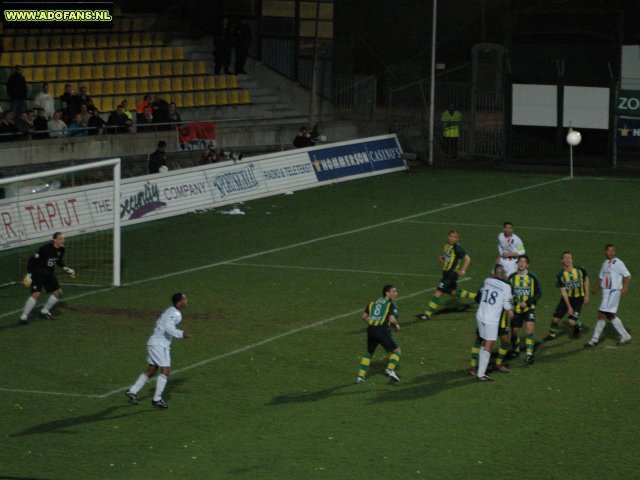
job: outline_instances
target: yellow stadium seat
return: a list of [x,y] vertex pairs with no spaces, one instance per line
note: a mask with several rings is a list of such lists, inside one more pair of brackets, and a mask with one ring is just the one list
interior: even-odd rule
[[172,88],[171,83],[171,78],[169,77],[162,77],[160,83],[160,91],[165,92],[171,92]]
[[139,48],[135,47],[132,47],[128,49],[129,62],[139,62],[140,60],[140,52]]
[[22,71],[24,77],[26,81],[30,83],[33,82],[33,72],[31,68],[23,68]]
[[80,78],[85,81],[92,80],[93,78],[93,65],[85,65],[87,64],[80,66]]
[[59,56],[58,63],[62,65],[70,65],[71,63],[71,55],[69,50],[62,50],[60,51],[59,52]]
[[152,93],[156,93],[160,92],[160,79],[158,78],[151,78],[149,84],[150,90]]
[[190,61],[186,61],[188,62],[183,62],[183,74],[186,75],[194,75],[195,73],[194,63]]
[[194,89],[193,82],[193,78],[188,76],[187,77],[183,77],[183,90],[186,91],[191,91]]
[[48,82],[49,81],[55,81],[58,79],[57,72],[57,67],[46,67],[45,70],[45,76]]
[[205,88],[205,77],[203,76],[196,76],[193,81],[193,84],[194,90],[204,90]]
[[213,106],[217,105],[217,97],[216,92],[212,91],[208,91],[207,93],[206,91],[206,105],[209,106]]
[[104,78],[108,79],[112,79],[117,78],[116,72],[114,64],[108,64],[104,65]]
[[249,90],[243,89],[245,90],[241,90],[240,98],[239,103],[242,104],[248,104],[250,103],[250,99]]
[[26,38],[26,47],[24,47],[28,50],[36,50],[38,47],[38,38],[32,35]]
[[199,107],[203,107],[206,106],[206,97],[205,92],[195,92],[194,95],[194,102],[195,106]]
[[82,51],[82,63],[86,65],[89,65],[94,64],[94,50],[90,49],[87,49]]
[[159,32],[153,32],[152,37],[152,45],[155,46],[160,46],[164,44],[163,35],[163,33],[158,31]]
[[180,77],[172,77],[171,81],[172,85],[172,90],[175,92],[181,92],[183,89],[183,79]]
[[87,34],[85,37],[85,48],[92,49],[97,47],[96,42],[96,38],[95,34]]
[[144,29],[144,22],[143,18],[139,17],[134,17],[136,18],[131,19],[131,25],[130,29],[133,31],[143,31]]
[[207,75],[205,78],[205,89],[208,90],[215,90],[216,86],[215,77],[211,75]]
[[133,48],[134,47],[142,46],[142,34],[139,32],[133,32],[135,33],[131,33],[130,40],[130,44]]
[[69,67],[64,65],[57,67],[57,77],[59,81],[62,81],[67,82],[70,80],[69,75]]
[[115,82],[114,89],[114,93],[117,95],[123,95],[127,93],[127,80],[116,80]]
[[115,77],[120,79],[124,79],[128,78],[128,65],[123,63],[124,64],[117,64],[115,67]]
[[194,107],[194,98],[192,93],[183,93],[182,96],[181,101],[182,99],[182,105],[180,106],[187,108]]
[[25,50],[26,46],[26,41],[24,37],[20,36],[16,36],[15,38],[14,36],[13,49],[16,51],[21,51]]
[[108,43],[107,34],[103,32],[104,33],[97,33],[96,36],[96,47],[99,48],[103,49],[108,47]]
[[83,34],[78,35],[77,33],[73,38],[73,48],[77,49],[81,49],[85,48],[85,39]]
[[204,74],[206,73],[206,69],[205,62],[203,61],[198,61],[196,62],[195,63],[195,73],[198,74]]
[[174,47],[176,48],[172,48],[172,55],[174,59],[184,60],[185,58],[184,53],[184,49],[181,47]]
[[80,50],[72,50],[71,53],[71,64],[75,65],[79,65],[83,63],[83,58],[82,51]]
[[161,59],[164,61],[170,61],[174,59],[173,54],[173,48],[171,47],[161,47],[157,49],[159,50],[161,55]]
[[144,95],[149,93],[150,92],[149,79],[147,78],[139,78],[138,83],[137,90],[140,95]]
[[94,96],[101,96],[103,93],[102,85],[102,81],[95,81],[90,84],[91,91],[91,95]]
[[162,64],[160,63],[151,63],[150,66],[150,76],[154,77],[158,77],[163,75],[162,68]]
[[14,40],[13,37],[6,36],[2,39],[3,51],[9,51],[13,49]]
[[45,71],[44,67],[35,67],[33,70],[33,81],[36,82],[42,83],[46,80],[45,75]]
[[81,67],[76,65],[69,67],[69,77],[67,77],[71,80],[80,80],[81,78]]
[[228,94],[228,100],[230,105],[238,105],[239,103],[239,94],[238,90],[231,90]]
[[129,78],[137,78],[139,75],[139,64],[137,63],[129,63],[127,67],[127,73],[126,77]]
[[16,65],[24,65],[23,52],[10,52],[9,55],[9,65],[13,66]]
[[153,38],[151,32],[145,32],[141,34],[141,45],[146,46],[152,46],[153,44]]
[[116,63],[117,61],[116,50],[114,49],[107,49],[105,50],[106,58],[106,63]]
[[228,103],[228,99],[227,92],[225,91],[218,91],[217,94],[217,104],[220,105],[227,105]]
[[141,77],[149,77],[150,75],[150,65],[147,63],[142,63],[138,64],[138,76]]
[[184,62],[183,62],[177,61],[179,62],[172,62],[172,74],[175,75],[183,75],[184,73]]
[[72,49],[73,47],[73,36],[70,34],[64,34],[66,35],[62,35],[62,40],[61,44],[63,49]]
[[128,49],[124,48],[121,48],[116,50],[116,61],[119,63],[124,63],[128,61]]
[[216,77],[216,82],[218,90],[219,89],[224,89],[228,88],[227,85],[227,77],[224,75],[220,75]]
[[62,48],[61,37],[60,35],[54,35],[50,37],[50,48],[53,50],[58,50]]
[[2,53],[0,56],[0,66],[5,68],[8,67],[12,66],[10,54],[6,53]]
[[93,72],[93,78],[98,79],[103,79],[104,77],[104,66],[95,64],[91,65]]
[[36,51],[35,54],[35,64],[41,66],[45,66],[49,64],[48,59],[48,52],[44,51]]
[[114,91],[114,83],[112,80],[102,81],[102,91],[103,95],[113,95]]
[[227,77],[227,88],[234,89],[238,88],[237,76],[235,75],[231,75]]
[[127,32],[131,31],[132,27],[132,23],[131,18],[125,17],[126,18],[122,18],[117,22],[116,22],[118,26],[118,30],[122,31],[123,32]]
[[131,37],[130,33],[126,32],[128,33],[120,33],[119,36],[120,46],[123,47],[130,47],[131,45]]
[[106,63],[106,53],[105,49],[98,49],[94,50],[94,63],[102,65],[102,64]]
[[22,61],[24,66],[32,66],[36,65],[34,52],[30,51],[28,51],[23,53],[23,59]]
[[140,49],[140,61],[146,62],[151,61],[153,57],[152,54],[151,48],[147,47],[145,47]]
[[49,50],[50,47],[49,38],[47,35],[41,35],[38,39],[38,44],[37,48],[38,50],[42,50],[44,51]]

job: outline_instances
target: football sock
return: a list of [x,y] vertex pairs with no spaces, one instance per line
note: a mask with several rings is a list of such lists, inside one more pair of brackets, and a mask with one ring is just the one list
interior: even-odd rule
[[147,382],[148,381],[148,377],[144,374],[140,374],[140,375],[136,381],[129,389],[130,392],[136,394],[142,389]]
[[514,335],[512,334],[510,338],[512,349],[517,352],[520,350],[519,339],[518,335]]
[[474,341],[471,351],[471,356],[470,367],[475,369],[478,365],[479,353],[481,346],[477,341]]
[[603,331],[605,327],[605,320],[598,320],[595,326],[591,342],[596,343],[598,342]]
[[491,357],[491,353],[483,348],[479,353],[479,363],[477,373],[477,377],[479,378],[483,377],[486,373],[487,368]]
[[526,345],[526,354],[529,355],[533,355],[535,343],[533,334],[527,334],[525,341]]
[[165,375],[161,374],[158,377],[156,384],[155,393],[153,400],[158,401],[162,398],[162,394],[166,386],[167,382],[167,378]]
[[47,313],[51,311],[50,310],[59,300],[56,296],[52,294],[47,301],[45,305],[41,311]]
[[621,337],[625,337],[629,335],[629,334],[623,325],[623,324],[620,318],[616,316],[615,318],[610,321],[618,333]]
[[509,344],[502,342],[501,342],[499,346],[497,355],[496,360],[496,365],[502,365],[503,362],[505,357],[508,352],[509,346]]
[[475,300],[476,296],[476,293],[474,293],[461,289],[456,289],[455,293],[459,298],[466,299]]
[[559,321],[557,324],[556,322],[552,320],[550,327],[549,334],[553,336],[557,335],[560,330],[560,325]]
[[371,355],[367,354],[361,358],[360,365],[358,371],[358,376],[364,378],[371,363]]
[[440,303],[440,297],[434,295],[431,300],[427,306],[425,310],[425,314],[429,317],[431,317],[433,313],[438,307]]
[[37,300],[31,296],[30,295],[25,304],[21,318],[26,318],[33,309],[35,306],[37,302]]
[[400,354],[401,353],[393,351],[395,352],[390,353],[388,363],[386,368],[392,371],[396,369],[399,363],[400,359]]

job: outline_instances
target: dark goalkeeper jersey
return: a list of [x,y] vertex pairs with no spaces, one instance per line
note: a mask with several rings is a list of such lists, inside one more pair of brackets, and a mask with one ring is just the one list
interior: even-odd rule
[[27,267],[27,272],[33,274],[53,274],[55,265],[63,268],[65,265],[63,258],[65,251],[65,247],[57,248],[54,247],[53,243],[48,243],[50,244],[43,245],[29,260]]

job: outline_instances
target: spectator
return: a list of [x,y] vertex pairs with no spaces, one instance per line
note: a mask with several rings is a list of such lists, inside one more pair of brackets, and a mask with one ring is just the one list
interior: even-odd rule
[[47,121],[52,118],[55,111],[54,100],[53,96],[49,92],[49,83],[43,83],[41,92],[37,94],[34,100],[34,104],[38,106],[43,108],[44,112],[44,116]]
[[73,120],[73,115],[66,101],[61,101],[61,111],[62,119],[68,126]]
[[211,144],[207,149],[203,151],[203,155],[200,162],[200,165],[203,165],[215,163],[224,160],[224,158],[216,147]]
[[88,136],[88,131],[87,126],[84,122],[83,117],[81,113],[77,113],[74,118],[74,120],[69,126],[68,137],[84,136]]
[[91,128],[87,131],[89,135],[93,135],[104,134],[106,127],[106,122],[102,119],[100,115],[100,111],[96,108],[94,108],[91,113],[91,115],[88,121],[87,126]]
[[307,128],[308,127],[301,127],[299,132],[293,140],[293,145],[297,148],[304,148],[314,146],[315,142]]
[[155,126],[152,125],[155,121],[153,113],[151,106],[145,106],[142,115],[138,116],[137,129],[138,132],[153,131],[155,130]]
[[148,95],[144,95],[143,100],[143,101],[138,104],[137,107],[136,111],[138,114],[142,114],[145,106],[151,106],[151,96],[147,94]]
[[33,135],[35,131],[32,119],[31,111],[23,111],[16,123],[16,128],[21,140],[31,140]]
[[[154,100],[152,104],[153,116],[155,123],[169,123],[169,104],[163,99],[161,94],[157,94],[154,96]],[[158,130],[169,130],[172,128],[168,125],[164,125]]]
[[10,109],[19,115],[25,110],[25,103],[27,96],[27,82],[21,71],[21,66],[16,65],[12,74],[8,78],[6,84],[7,94],[10,100]]
[[68,128],[66,123],[62,119],[62,112],[59,110],[53,113],[54,114],[52,119],[48,121],[49,136],[53,138],[66,137]]
[[41,139],[49,137],[47,130],[48,130],[48,124],[44,108],[41,106],[36,106],[34,109],[36,115],[33,121],[33,124],[35,132],[33,135],[33,139]]
[[221,73],[230,74],[230,66],[231,50],[233,46],[233,33],[231,28],[229,25],[229,20],[225,17],[222,22],[222,24],[216,31],[214,35],[214,71],[216,75]]
[[132,121],[128,119],[124,112],[124,107],[121,105],[119,105],[116,110],[111,113],[107,121],[107,128],[110,133],[129,133]]
[[150,174],[159,173],[161,167],[167,167],[167,160],[166,156],[165,151],[167,145],[165,141],[160,141],[155,152],[150,155],[148,169]]
[[252,43],[252,36],[251,29],[248,24],[247,24],[241,20],[237,24],[235,28],[234,42],[235,50],[235,65],[234,70],[236,75],[242,74],[246,74],[245,70],[244,70],[247,57],[249,53],[249,49]]
[[89,105],[86,103],[81,103],[80,105],[80,109],[79,113],[82,117],[84,125],[88,125],[88,122],[91,116],[91,114],[88,109]]
[[64,91],[62,95],[60,97],[61,104],[64,102],[68,106],[71,100],[71,99],[75,94],[70,84],[65,84]]
[[129,120],[133,121],[133,116],[132,112],[128,109],[128,101],[125,99],[123,99],[121,103],[121,104],[124,108],[124,112],[125,114],[129,119]]
[[14,140],[17,135],[17,130],[14,118],[14,114],[12,110],[8,110],[3,113],[2,118],[0,122],[0,141],[7,141]]
[[180,115],[177,110],[177,106],[175,102],[171,102],[169,105],[169,121],[175,123],[179,123],[182,121]]

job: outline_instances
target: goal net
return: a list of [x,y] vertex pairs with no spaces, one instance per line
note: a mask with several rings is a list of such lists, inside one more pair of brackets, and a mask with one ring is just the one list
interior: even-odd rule
[[75,280],[61,273],[58,277],[62,285],[95,286],[120,285],[120,158],[99,161],[58,169],[0,179],[0,287],[20,283],[25,274],[28,260],[40,246],[52,241],[54,233],[61,232],[65,237],[65,263],[78,272]]

